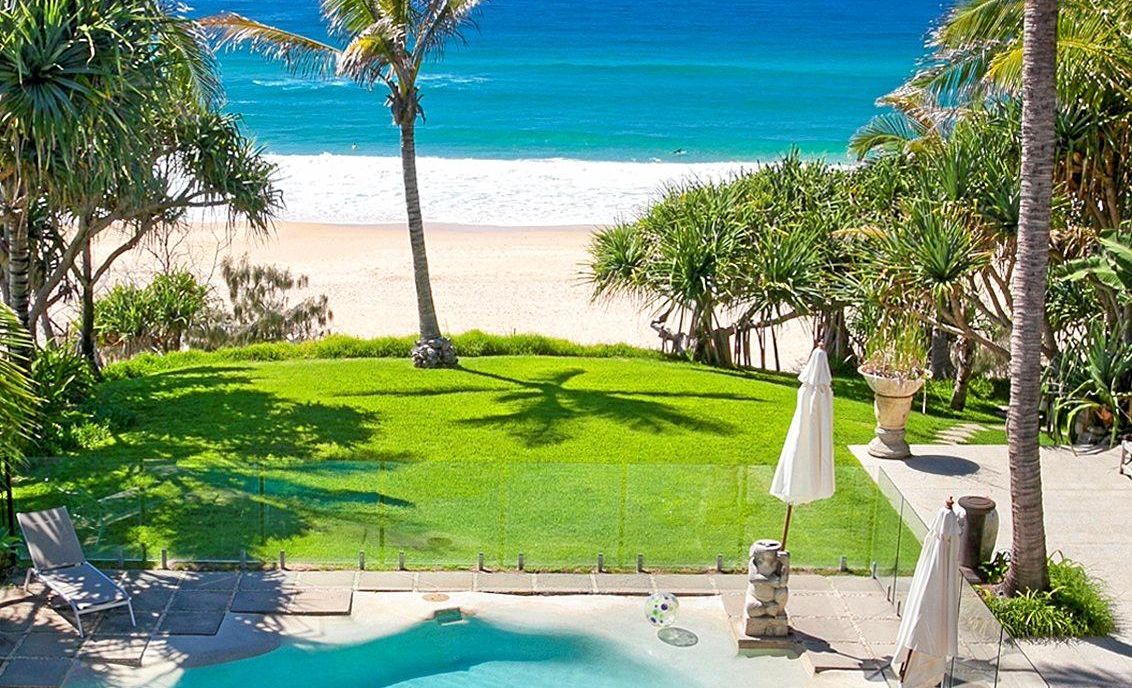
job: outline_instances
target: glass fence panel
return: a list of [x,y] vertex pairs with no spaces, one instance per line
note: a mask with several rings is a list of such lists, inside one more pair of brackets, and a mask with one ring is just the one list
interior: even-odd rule
[[498,558],[500,552],[508,467],[502,463],[485,464],[472,461],[405,462],[384,462],[377,488],[382,497],[378,507],[379,516],[366,538],[367,561],[373,561],[373,568],[392,568],[398,566],[400,553],[404,552],[406,568],[442,567],[469,568],[475,565],[478,553],[484,552],[486,557]]
[[625,472],[623,466],[603,464],[522,463],[513,465],[506,476],[504,536],[507,563],[513,562],[519,553],[523,553],[526,569],[594,569],[599,553],[612,562],[625,551],[619,540],[625,506],[623,487]]

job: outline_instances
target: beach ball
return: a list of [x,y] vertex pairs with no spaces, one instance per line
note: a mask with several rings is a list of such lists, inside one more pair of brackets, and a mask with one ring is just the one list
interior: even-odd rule
[[679,605],[677,599],[672,593],[661,592],[652,595],[647,598],[645,607],[646,617],[653,626],[664,628],[672,625],[675,621]]

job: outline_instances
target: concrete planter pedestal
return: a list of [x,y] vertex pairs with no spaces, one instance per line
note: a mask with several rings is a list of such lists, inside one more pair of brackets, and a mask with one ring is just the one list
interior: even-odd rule
[[910,379],[880,376],[859,369],[860,373],[874,393],[874,410],[877,421],[876,435],[868,445],[868,451],[871,456],[887,459],[905,459],[912,455],[905,438],[906,423],[911,411],[914,396],[924,384],[924,378],[914,378]]

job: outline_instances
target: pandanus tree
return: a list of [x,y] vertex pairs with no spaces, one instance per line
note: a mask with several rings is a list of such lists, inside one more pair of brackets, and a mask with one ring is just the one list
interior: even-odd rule
[[[12,2],[0,6],[0,187],[3,193],[5,296],[34,341],[38,322],[49,323],[48,309],[77,290],[81,294],[81,338],[84,352],[93,363],[93,286],[117,258],[137,246],[152,230],[181,222],[190,208],[223,206],[255,230],[264,230],[280,198],[271,181],[274,168],[240,132],[235,119],[218,111],[220,92],[213,57],[199,26],[158,0],[46,0],[34,3]],[[125,237],[95,266],[90,245],[95,237],[113,231]]]
[[418,78],[427,60],[435,58],[450,40],[462,40],[462,32],[472,21],[472,15],[482,0],[322,0],[322,10],[331,38],[344,42],[346,47],[338,47],[230,13],[203,19],[203,24],[219,31],[222,43],[242,45],[281,61],[294,73],[316,76],[348,78],[367,88],[383,86],[387,92],[385,101],[400,132],[401,155],[407,217],[418,309],[420,337],[411,356],[418,367],[454,366],[457,359],[450,341],[441,335],[431,287],[417,177],[415,137],[416,121],[423,116]]

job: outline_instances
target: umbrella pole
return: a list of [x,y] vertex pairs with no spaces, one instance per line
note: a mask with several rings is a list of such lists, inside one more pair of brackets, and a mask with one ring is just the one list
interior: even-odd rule
[[790,526],[793,508],[793,504],[787,504],[787,508],[783,534],[781,544],[783,550],[786,550],[787,538]]

